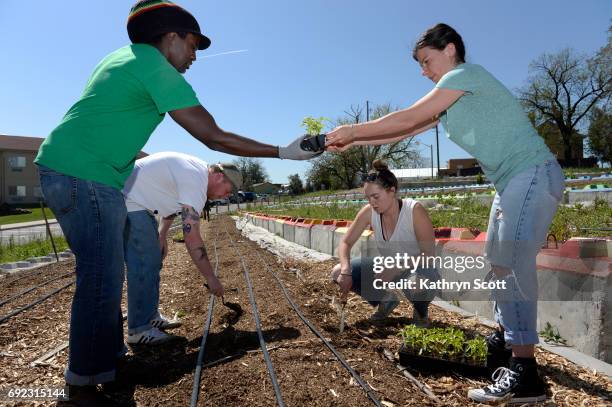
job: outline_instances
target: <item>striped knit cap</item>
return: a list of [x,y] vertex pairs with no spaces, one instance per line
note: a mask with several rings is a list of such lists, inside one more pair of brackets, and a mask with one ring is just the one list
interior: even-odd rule
[[200,27],[196,19],[187,11],[173,2],[166,0],[139,0],[131,9],[128,17],[127,26],[128,33],[130,40],[134,43],[147,43],[159,36],[171,32],[185,32],[194,34],[200,37],[199,50],[207,49],[212,41],[201,33]]

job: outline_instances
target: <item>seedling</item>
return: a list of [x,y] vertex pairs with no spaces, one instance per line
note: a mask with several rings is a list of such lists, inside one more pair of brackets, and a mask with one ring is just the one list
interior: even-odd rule
[[484,366],[487,354],[487,347],[485,339],[481,337],[477,337],[472,339],[467,339],[464,332],[456,328],[451,327],[441,328],[421,328],[414,325],[406,325],[399,333],[403,340],[405,351],[415,355],[447,361],[478,366]]
[[306,151],[321,152],[325,150],[325,141],[326,135],[321,133],[324,127],[324,122],[330,120],[324,117],[315,118],[308,115],[302,122],[301,126],[305,128],[308,136],[304,138],[300,145],[301,148]]
[[559,344],[563,345],[567,345],[566,341],[560,334],[557,328],[556,333],[552,325],[547,321],[545,328],[538,334],[548,343]]

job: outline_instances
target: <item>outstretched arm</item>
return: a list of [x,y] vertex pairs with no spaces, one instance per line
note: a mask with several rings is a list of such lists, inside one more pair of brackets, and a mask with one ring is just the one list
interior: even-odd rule
[[434,88],[432,91],[408,108],[391,113],[378,119],[360,124],[339,127],[327,134],[326,146],[344,147],[360,141],[371,145],[373,140],[383,139],[396,141],[402,135],[415,135],[435,125],[440,114],[446,110],[462,96],[464,92],[458,90]]
[[299,160],[304,160],[312,158],[319,154],[318,152],[308,152],[301,149],[299,145],[303,137],[302,135],[285,147],[280,147],[259,142],[224,130],[219,127],[210,113],[203,106],[199,105],[191,107],[177,110],[169,112],[172,118],[195,138],[213,150],[233,155],[252,157],[266,157],[281,158]]

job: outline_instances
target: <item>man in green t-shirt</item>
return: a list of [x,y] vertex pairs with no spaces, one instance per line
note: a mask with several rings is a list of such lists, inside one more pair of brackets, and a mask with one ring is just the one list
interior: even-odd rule
[[211,41],[202,34],[196,19],[180,6],[166,0],[141,0],[133,6],[128,18],[127,29],[132,44],[119,49],[106,56],[94,70],[81,97],[72,107],[42,145],[35,161],[39,167],[42,188],[47,204],[53,211],[76,257],[77,282],[71,312],[69,360],[65,375],[71,400],[88,405],[103,404],[95,385],[115,380],[116,360],[125,354],[121,313],[121,296],[124,277],[123,252],[123,232],[126,219],[126,209],[121,189],[132,171],[137,154],[167,113],[195,138],[211,149],[238,156],[269,157],[303,160],[318,155],[300,148],[301,136],[285,147],[265,144],[222,130],[198,100],[194,91],[182,75],[196,59],[196,51],[208,48]]

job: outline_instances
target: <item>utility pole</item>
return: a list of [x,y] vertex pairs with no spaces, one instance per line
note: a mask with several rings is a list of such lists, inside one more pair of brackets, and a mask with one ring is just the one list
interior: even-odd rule
[[[435,126],[436,140],[437,160],[437,172],[436,176],[439,178],[440,177],[439,173],[440,169],[440,165],[439,148],[439,138],[438,125]],[[432,163],[432,167],[433,169],[433,165]]]

